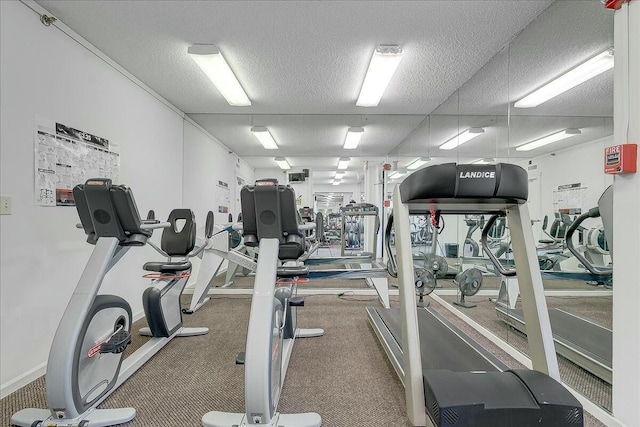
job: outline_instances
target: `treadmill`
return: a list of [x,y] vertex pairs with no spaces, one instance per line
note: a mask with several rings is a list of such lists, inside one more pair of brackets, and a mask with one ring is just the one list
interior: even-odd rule
[[[612,330],[571,313],[564,310],[555,308],[549,310],[549,316],[553,333],[556,352],[572,362],[593,374],[609,384],[612,384]],[[510,309],[507,305],[497,304],[495,309],[498,317],[510,326],[524,334],[527,333],[522,309]]]
[[[556,352],[609,384],[612,384],[612,330],[586,319],[561,309],[550,309],[549,314],[552,329]],[[571,224],[566,232],[565,238],[568,249],[591,274],[599,278],[610,278],[612,274],[612,266],[599,267],[594,265],[575,248],[572,237],[582,222],[588,218],[601,218],[605,229],[605,237],[609,248],[613,248],[612,237],[613,186],[609,186],[601,196],[598,202],[598,206],[581,215]],[[527,331],[522,309],[510,309],[506,303],[498,303],[495,308],[497,316],[506,323],[526,335]]]
[[[414,426],[553,426],[583,426],[583,411],[581,405],[569,391],[560,384],[558,367],[537,259],[527,206],[528,178],[525,169],[509,164],[483,165],[460,165],[450,163],[429,167],[416,171],[397,186],[394,193],[393,214],[389,221],[395,220],[397,263],[389,250],[390,263],[398,273],[400,309],[367,308],[370,323],[405,387],[408,418]],[[435,214],[471,214],[492,214],[490,222],[506,215],[511,226],[513,249],[523,301],[524,315],[531,326],[528,337],[534,370],[508,370],[504,364],[431,308],[418,308],[416,303],[409,214]],[[499,271],[513,276],[516,272],[506,271],[495,258],[490,257]]]

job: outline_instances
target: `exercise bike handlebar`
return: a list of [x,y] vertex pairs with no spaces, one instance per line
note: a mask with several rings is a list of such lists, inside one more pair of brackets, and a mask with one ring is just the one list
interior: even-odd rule
[[575,247],[573,243],[573,235],[576,230],[585,229],[579,225],[587,218],[596,218],[600,217],[600,213],[599,206],[591,209],[574,220],[566,231],[565,238],[567,248],[590,273],[599,276],[610,276],[613,271],[611,267],[601,267],[595,266],[582,255]]
[[498,272],[502,275],[507,277],[511,277],[516,276],[516,269],[505,269],[490,249],[488,241],[488,233],[497,219],[505,215],[502,214],[498,214],[492,216],[487,222],[482,230],[481,242],[483,249]]
[[162,228],[168,228],[172,225],[168,222],[158,222],[160,221],[147,222],[146,220],[141,222],[140,229],[145,230],[152,230]]

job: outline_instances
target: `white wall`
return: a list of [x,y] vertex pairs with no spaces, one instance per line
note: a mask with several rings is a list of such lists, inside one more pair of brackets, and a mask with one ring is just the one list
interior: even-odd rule
[[184,188],[183,200],[184,206],[193,210],[197,218],[199,228],[203,227],[207,212],[213,210],[216,224],[228,223],[228,213],[218,213],[218,206],[224,204],[218,199],[221,191],[217,181],[225,182],[229,185],[230,211],[233,215],[235,202],[234,191],[234,186],[236,166],[236,157],[229,153],[228,149],[222,145],[198,127],[185,119],[184,126]]
[[[236,196],[240,193],[237,187],[237,176],[241,177],[248,183],[253,183],[253,169],[244,161],[239,158],[198,126],[185,119],[184,124],[184,176],[183,201],[184,207],[192,209],[195,213],[198,226],[198,236],[203,235],[206,216],[209,211],[213,211],[216,225],[227,224],[230,212],[235,219],[240,211],[239,201]],[[225,204],[219,200],[222,191],[218,185],[218,181],[226,182],[229,186],[229,213],[224,213],[218,212],[218,206]],[[198,274],[200,263],[199,258],[193,258],[193,273],[189,287],[193,287],[200,278]],[[222,260],[218,257],[213,257],[216,264]],[[225,263],[221,269],[227,268]]]
[[[1,194],[12,197],[12,215],[0,217],[0,313],[1,319],[0,381],[5,391],[12,381],[25,374],[42,371],[56,327],[92,249],[82,232],[74,227],[78,220],[75,208],[33,206],[33,148],[34,120],[36,115],[70,125],[106,138],[119,145],[121,160],[120,181],[132,187],[141,213],[153,208],[159,217],[167,216],[171,209],[182,205],[183,133],[182,117],[57,29],[43,26],[36,14],[19,2],[1,1],[0,5],[1,121]],[[134,313],[142,311],[140,297],[146,281],[141,278],[143,262],[159,258],[150,247],[132,249],[110,274],[100,292],[121,295],[132,303]]]
[[[529,172],[530,177],[537,177],[539,181],[539,200],[532,196],[530,202],[531,219],[541,219],[547,214],[552,221],[554,212],[553,207],[553,192],[560,185],[578,183],[587,188],[586,192],[585,209],[597,206],[598,199],[607,187],[613,183],[612,175],[604,175],[603,167],[604,148],[614,144],[611,136],[556,152],[555,155],[547,155],[531,159],[531,165],[526,161],[518,163],[525,169],[537,165],[537,169]],[[584,222],[584,226],[599,225],[601,221],[588,219]],[[534,228],[537,234],[542,226],[538,224]]]

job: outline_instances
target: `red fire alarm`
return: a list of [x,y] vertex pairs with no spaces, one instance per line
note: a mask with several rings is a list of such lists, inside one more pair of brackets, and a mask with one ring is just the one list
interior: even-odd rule
[[637,144],[622,144],[605,148],[604,157],[604,172],[607,174],[614,174],[637,173]]
[[391,164],[386,163],[384,164],[383,165],[383,170],[386,171],[390,171],[391,169]]
[[391,206],[391,201],[389,200],[384,200],[384,207],[388,208],[389,207]]
[[619,10],[622,6],[622,4],[631,1],[629,0],[606,0],[605,3],[605,8],[608,9]]

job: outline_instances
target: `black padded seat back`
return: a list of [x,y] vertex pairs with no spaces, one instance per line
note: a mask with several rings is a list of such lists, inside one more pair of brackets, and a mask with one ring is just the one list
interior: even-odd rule
[[280,242],[279,260],[296,259],[304,253],[305,244],[304,235],[298,230],[298,212],[296,208],[294,189],[289,186],[279,185],[275,179],[257,180],[255,186],[245,186],[241,191],[241,203],[243,223],[243,235],[245,246],[257,246],[261,238],[277,238]]
[[[172,225],[170,227],[163,229],[161,241],[161,249],[170,256],[183,257],[187,256],[195,247],[196,233],[196,226],[194,213],[189,209],[175,209],[171,211],[167,221]],[[184,221],[183,227],[178,230],[179,225]]]
[[316,239],[320,241],[323,237],[324,233],[324,217],[322,213],[318,212],[316,215],[315,219],[316,227]]
[[303,233],[299,231],[298,226],[303,222],[299,212],[296,207],[296,198],[294,189],[292,187],[283,185],[279,187],[280,193],[280,204],[282,224],[282,231],[289,235],[295,234],[304,237]]
[[144,245],[153,231],[141,229],[141,220],[133,194],[129,187],[122,185],[112,185],[111,179],[96,178],[87,180],[85,184],[77,185],[73,190],[77,210],[89,243],[95,243],[99,237],[116,237],[122,246]]
[[549,234],[555,238],[558,239],[564,239],[566,233],[567,225],[558,219],[555,219],[552,223]]

